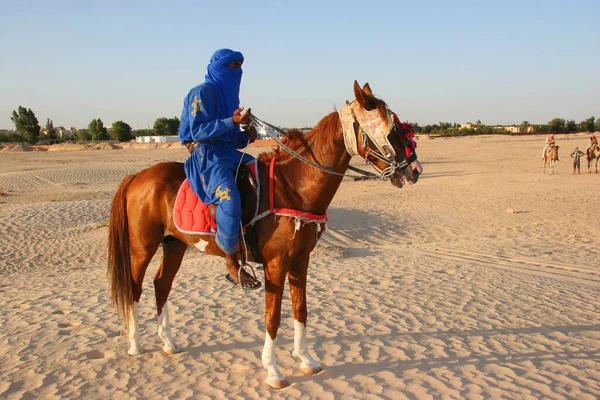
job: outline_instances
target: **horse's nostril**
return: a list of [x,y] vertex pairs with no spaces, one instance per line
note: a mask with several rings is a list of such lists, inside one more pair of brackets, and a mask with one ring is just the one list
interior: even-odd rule
[[418,170],[419,169],[414,168],[416,169],[413,169],[413,183],[416,183],[419,177],[420,173]]

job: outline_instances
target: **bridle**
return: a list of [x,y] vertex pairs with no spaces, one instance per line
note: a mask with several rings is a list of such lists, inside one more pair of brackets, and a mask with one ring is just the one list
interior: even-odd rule
[[[389,139],[394,130],[401,130],[403,125],[394,113],[386,109],[387,118],[383,122],[378,110],[365,111],[356,101],[348,104],[338,112],[342,125],[346,149],[351,156],[360,156],[357,144],[357,139],[360,135],[362,147],[364,151],[364,161],[379,173],[380,179],[385,180],[397,172],[401,172],[416,160],[416,154],[413,150],[402,161],[398,162],[395,157],[396,155],[394,146],[390,143]],[[369,157],[376,158],[388,166],[383,169],[379,168]],[[355,128],[357,124],[359,128],[357,132]]]
[[[370,165],[379,174],[373,174],[348,165],[351,170],[367,176],[375,176],[382,180],[386,180],[398,171],[402,173],[416,158],[416,153],[412,152],[410,156],[399,162],[395,160],[395,150],[387,138],[392,133],[393,129],[400,129],[399,121],[395,114],[388,110],[387,126],[382,128],[373,115],[379,110],[367,111],[361,115],[356,110],[358,103],[353,102],[348,104],[342,109],[338,111],[343,128],[345,148],[350,156],[360,156],[357,145],[358,138],[360,135],[365,164]],[[357,177],[346,173],[339,173],[315,163],[307,159],[281,142],[275,135],[270,132],[269,128],[280,134],[285,135],[284,131],[277,127],[261,120],[251,113],[251,126],[259,127],[284,150],[301,161],[329,174],[355,178]],[[373,157],[388,165],[381,170],[369,157]],[[381,122],[380,118],[377,114],[377,119]],[[365,113],[367,117],[363,118]],[[358,126],[358,130],[354,127]]]

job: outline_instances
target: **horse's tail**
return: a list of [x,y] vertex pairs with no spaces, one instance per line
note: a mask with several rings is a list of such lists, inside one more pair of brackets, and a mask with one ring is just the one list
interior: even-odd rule
[[119,314],[123,321],[125,330],[128,331],[129,325],[129,315],[133,305],[133,284],[131,268],[131,252],[129,240],[128,221],[126,207],[126,194],[129,186],[136,175],[130,175],[123,180],[113,200],[110,213],[108,247],[108,265],[107,274],[111,291],[112,303],[117,309]]

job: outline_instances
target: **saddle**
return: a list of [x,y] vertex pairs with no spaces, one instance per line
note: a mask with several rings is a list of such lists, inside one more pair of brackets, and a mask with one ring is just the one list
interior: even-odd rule
[[[191,188],[186,178],[179,189],[174,205],[173,216],[175,225],[182,233],[215,236],[217,227],[216,222],[216,213],[217,207],[214,203],[209,205],[201,202]],[[262,262],[260,254],[255,230],[253,226],[247,226],[258,212],[260,189],[260,182],[257,177],[258,171],[258,163],[255,159],[252,163],[240,165],[236,181],[236,185],[241,195],[242,209],[241,225],[245,227],[240,234],[244,236],[245,241],[249,248],[252,261]],[[244,252],[240,251],[244,259]]]

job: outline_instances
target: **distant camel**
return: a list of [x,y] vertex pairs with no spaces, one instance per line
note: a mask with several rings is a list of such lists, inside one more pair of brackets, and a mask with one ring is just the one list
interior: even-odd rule
[[591,167],[595,159],[595,172],[598,173],[598,162],[600,158],[600,149],[597,144],[594,143],[587,153],[588,169],[588,173],[591,173]]
[[555,161],[558,157],[558,152],[559,146],[553,145],[555,146],[550,146],[545,150],[544,157],[543,172],[545,173],[547,168],[549,172],[549,174],[554,174],[554,169]]

